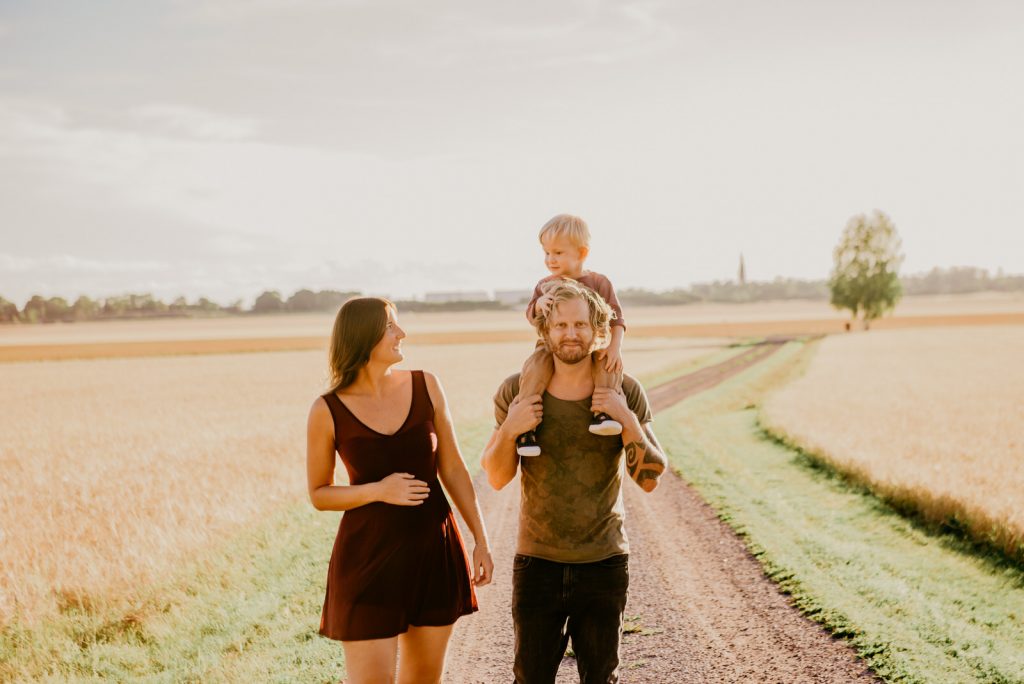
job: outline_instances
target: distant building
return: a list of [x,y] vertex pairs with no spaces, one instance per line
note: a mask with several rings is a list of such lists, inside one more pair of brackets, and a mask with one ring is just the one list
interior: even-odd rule
[[488,301],[491,299],[486,291],[453,291],[451,292],[429,292],[425,294],[424,301],[434,303],[469,301]]
[[530,300],[533,294],[531,290],[496,290],[494,293],[494,299],[499,302],[505,305],[525,304]]
[[745,265],[744,258],[742,252],[741,252],[740,256],[738,274],[738,280],[740,285],[742,286],[746,284],[746,280]]

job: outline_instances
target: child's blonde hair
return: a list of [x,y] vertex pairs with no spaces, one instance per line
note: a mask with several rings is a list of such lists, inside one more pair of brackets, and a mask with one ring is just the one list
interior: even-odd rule
[[589,248],[590,234],[587,224],[582,218],[567,214],[559,214],[550,219],[542,228],[539,235],[542,245],[545,240],[565,235],[575,247],[580,248],[585,247]]

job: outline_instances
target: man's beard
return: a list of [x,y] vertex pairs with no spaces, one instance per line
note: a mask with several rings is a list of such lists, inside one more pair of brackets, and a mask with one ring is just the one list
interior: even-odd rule
[[575,345],[568,345],[564,342],[559,347],[554,348],[549,338],[547,344],[553,355],[564,363],[571,364],[576,364],[589,357],[590,354],[586,347],[581,341]]

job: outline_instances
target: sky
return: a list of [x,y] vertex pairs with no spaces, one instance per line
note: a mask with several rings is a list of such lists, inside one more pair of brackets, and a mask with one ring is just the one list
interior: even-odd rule
[[850,216],[879,209],[890,215],[904,241],[904,274],[960,265],[1024,274],[1024,4],[1017,2],[858,1],[500,2],[481,0],[437,3],[346,0],[173,0],[68,2],[0,0],[0,295],[21,305],[32,295],[101,297],[131,292],[250,303],[263,290],[339,289],[406,298],[433,291],[527,289],[545,274],[537,233],[548,218],[563,211],[585,217],[593,234],[588,268],[607,274],[617,286],[661,290],[735,277],[742,252],[748,279],[827,278],[838,238]]

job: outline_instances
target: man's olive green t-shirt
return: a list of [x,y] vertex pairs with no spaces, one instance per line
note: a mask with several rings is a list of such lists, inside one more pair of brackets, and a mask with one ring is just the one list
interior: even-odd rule
[[[542,453],[539,457],[520,457],[521,495],[517,553],[564,563],[582,563],[595,562],[630,551],[624,528],[624,509],[621,492],[623,443],[620,436],[597,436],[588,431],[591,420],[590,397],[574,401],[560,400],[546,391],[543,395],[543,418],[535,433]],[[629,407],[643,424],[652,420],[647,397],[641,385],[632,376],[624,375],[622,387]],[[505,421],[509,406],[519,391],[519,373],[504,380],[494,397],[496,422],[499,426]]]

